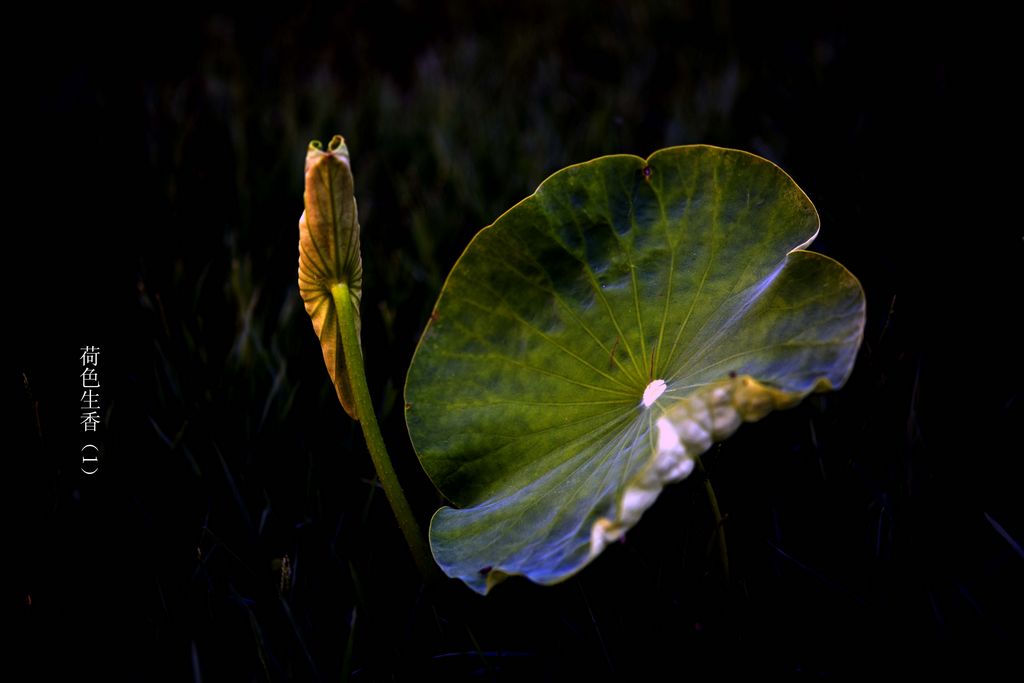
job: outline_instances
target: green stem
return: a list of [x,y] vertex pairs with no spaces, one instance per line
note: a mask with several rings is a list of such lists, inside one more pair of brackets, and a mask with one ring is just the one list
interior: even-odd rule
[[379,480],[421,574],[425,579],[432,580],[439,576],[437,568],[396,475],[377,422],[367,383],[359,337],[356,328],[356,313],[347,283],[337,283],[331,290],[338,315],[347,375],[351,386],[357,414]]
[[729,577],[729,564],[726,540],[723,521],[715,492],[699,455],[696,459],[697,470],[703,475],[705,489],[712,510],[716,525],[715,534],[717,538],[720,559],[727,581]]

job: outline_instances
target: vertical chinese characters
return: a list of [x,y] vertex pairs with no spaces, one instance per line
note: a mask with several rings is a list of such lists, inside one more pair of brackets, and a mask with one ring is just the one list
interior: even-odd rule
[[[96,433],[97,427],[100,422],[100,385],[98,369],[100,350],[99,346],[84,346],[82,350],[81,358],[83,370],[81,377],[81,384],[83,391],[80,401],[81,407],[81,424],[83,428],[83,434]],[[84,474],[92,475],[99,471],[98,447],[93,443],[85,443],[82,448],[82,464],[81,469]],[[93,436],[89,441],[95,440]]]

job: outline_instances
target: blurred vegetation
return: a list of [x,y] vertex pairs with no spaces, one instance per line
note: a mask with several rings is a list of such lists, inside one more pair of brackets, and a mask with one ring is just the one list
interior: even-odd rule
[[[1003,654],[1017,629],[1006,626],[1018,605],[1000,592],[1021,567],[1013,548],[982,514],[1006,521],[1010,484],[995,464],[959,479],[960,461],[934,445],[947,414],[927,376],[932,285],[912,255],[948,208],[921,200],[951,188],[936,181],[945,152],[934,144],[955,118],[949,86],[959,73],[927,21],[912,32],[842,3],[786,18],[775,9],[682,3],[444,4],[365,2],[328,10],[313,5],[240,14],[175,11],[159,16],[112,16],[68,15],[49,39],[55,54],[18,77],[35,131],[77,130],[75,175],[64,199],[92,229],[73,232],[47,266],[89,282],[95,306],[70,310],[66,338],[27,335],[17,374],[19,430],[31,462],[19,465],[31,521],[16,539],[27,558],[18,575],[34,598],[25,613],[41,654],[76,642],[76,665],[138,678],[230,680],[408,679],[431,675],[499,680],[625,675],[669,667],[681,676],[747,671],[834,673],[873,670],[894,654],[902,666],[938,669],[975,651]],[[298,217],[302,209],[302,160],[308,140],[345,134],[352,155],[364,250],[363,335],[369,380],[397,469],[424,524],[441,501],[415,462],[401,411],[405,370],[444,277],[472,235],[565,165],[612,153],[648,154],[663,146],[701,142],[748,149],[778,162],[808,192],[823,217],[818,247],[860,276],[868,293],[870,320],[863,354],[848,388],[744,430],[707,459],[729,527],[733,581],[723,580],[709,546],[713,525],[699,480],[670,488],[626,542],[567,584],[546,590],[514,581],[484,600],[453,584],[428,592],[421,587],[387,506],[375,488],[361,436],[337,403],[296,287]],[[72,350],[96,338],[107,351],[103,475],[84,481],[66,454],[75,450]],[[1000,425],[1020,407],[1011,388],[989,395]],[[921,208],[912,222],[890,209],[896,192]],[[23,194],[36,207],[54,200],[35,184]],[[48,329],[43,312],[25,311],[31,330]],[[42,253],[45,235],[30,236],[23,253]],[[58,284],[40,283],[42,301],[59,296]],[[97,631],[100,612],[121,630]],[[986,437],[997,444],[1010,430],[996,426]],[[46,155],[26,154],[41,172]],[[993,342],[1012,349],[1013,335]]]

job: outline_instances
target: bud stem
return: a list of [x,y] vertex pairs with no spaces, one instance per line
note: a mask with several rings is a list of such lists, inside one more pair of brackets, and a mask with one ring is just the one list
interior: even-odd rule
[[424,579],[432,581],[439,576],[438,570],[399,482],[383,440],[375,415],[367,383],[359,338],[356,330],[354,306],[347,283],[338,283],[331,288],[334,304],[337,312],[347,373],[351,384],[356,410],[366,443],[378,477],[418,568]]

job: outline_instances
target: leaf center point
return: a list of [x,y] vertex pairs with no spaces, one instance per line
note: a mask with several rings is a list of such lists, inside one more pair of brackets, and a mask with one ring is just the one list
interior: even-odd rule
[[660,378],[651,382],[645,389],[643,394],[642,403],[645,408],[649,408],[665,391],[667,387],[666,382]]

